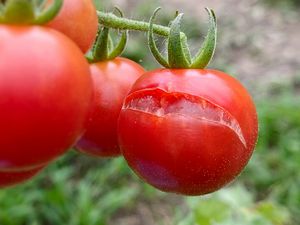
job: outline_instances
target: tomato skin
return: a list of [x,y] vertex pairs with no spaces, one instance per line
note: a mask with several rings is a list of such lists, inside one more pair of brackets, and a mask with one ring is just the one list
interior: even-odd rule
[[236,80],[227,74],[213,70],[205,70],[161,69],[146,73],[136,82],[126,98],[120,115],[118,129],[121,150],[130,167],[144,180],[158,189],[168,192],[173,192],[186,195],[200,195],[209,193],[217,190],[233,180],[243,169],[251,156],[255,146],[257,138],[258,126],[256,110],[252,100],[245,88]]
[[37,167],[37,168],[26,171],[10,172],[0,172],[0,188],[5,188],[14,186],[18,184],[20,184],[29,180],[35,176],[39,173],[44,169],[44,165],[43,167]]
[[128,93],[132,85],[145,71],[140,65],[128,59],[119,57],[112,60],[91,64],[91,72],[94,83],[94,106],[92,112],[92,116],[86,130],[85,134],[77,144],[76,147],[79,151],[95,156],[102,157],[111,157],[120,155],[120,150],[118,145],[117,130],[117,122],[124,99]]
[[70,39],[58,32],[49,28],[34,26],[12,26],[0,25],[0,141],[0,171],[14,171],[28,169],[43,165],[64,153],[79,139],[83,132],[91,106],[93,85],[90,74],[89,65],[80,50]]
[[63,33],[73,40],[79,46],[81,50],[85,53],[90,49],[92,45],[95,40],[98,28],[98,19],[96,9],[92,0],[64,0],[63,5],[59,14],[47,25],[50,27],[59,31]]

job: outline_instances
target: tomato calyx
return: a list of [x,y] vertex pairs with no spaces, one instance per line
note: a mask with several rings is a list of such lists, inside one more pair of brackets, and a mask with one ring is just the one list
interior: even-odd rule
[[[123,31],[120,39],[118,43],[115,45],[109,33],[110,31],[111,30],[107,27],[99,27],[99,28],[96,41],[92,49],[87,55],[86,57],[90,63],[93,63],[101,61],[111,60],[121,55],[124,50],[126,46],[128,37],[128,33],[127,30]],[[123,14],[121,10],[119,8],[115,7],[115,9],[119,14],[121,18],[123,18]]]
[[176,17],[171,23],[170,28],[170,32],[168,38],[168,55],[166,59],[159,51],[154,39],[154,35],[153,26],[154,20],[158,12],[162,8],[157,8],[152,16],[150,20],[150,26],[148,34],[148,44],[152,53],[155,58],[160,64],[166,68],[199,69],[204,69],[208,65],[212,58],[214,54],[216,46],[217,32],[217,25],[215,13],[212,9],[205,8],[208,13],[209,17],[209,27],[207,35],[199,52],[192,59],[190,52],[187,42],[187,37],[180,32],[180,26],[183,16],[182,12],[181,14],[176,13]]
[[6,0],[5,3],[0,2],[0,23],[5,24],[15,24],[20,25],[18,24],[26,25],[31,24],[40,25],[45,24],[52,20],[59,12],[63,4],[63,0],[53,0],[51,4],[47,4],[47,0],[32,1],[34,0]]

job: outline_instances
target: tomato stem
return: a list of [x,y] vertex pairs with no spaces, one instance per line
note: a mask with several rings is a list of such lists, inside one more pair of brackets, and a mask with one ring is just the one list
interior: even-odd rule
[[[110,29],[109,28],[104,26],[105,27],[99,27],[98,35],[97,36],[96,41],[90,53],[86,56],[87,60],[91,63],[99,62],[100,61],[111,60],[122,54],[126,46],[128,37],[128,33],[127,30],[123,31],[120,39],[117,45],[115,47],[112,38],[109,34]],[[121,17],[123,17],[123,14],[121,10],[115,7],[115,11],[120,14]]]
[[[170,27],[161,26],[153,23],[156,15],[160,8],[155,10],[155,11],[149,22],[150,23],[125,18],[117,16],[111,13],[105,13],[97,10],[99,24],[105,27],[123,30],[132,30],[148,32],[148,45],[153,55],[161,65],[167,68],[183,68],[204,69],[210,62],[214,54],[216,45],[217,33],[217,27],[215,12],[207,7],[206,10],[209,16],[209,27],[207,35],[203,43],[201,48],[194,58],[192,59],[188,45],[186,35],[180,31],[180,26],[183,15],[176,12],[176,17],[171,23]],[[168,37],[168,57],[165,58],[159,51],[156,45],[153,35],[154,33],[163,36]]]
[[[147,32],[149,31],[150,25],[148,22],[144,22],[125,18],[122,18],[117,16],[112,13],[106,13],[101,11],[97,11],[99,24],[100,24],[106,27],[122,30],[131,30]],[[158,35],[168,37],[171,28],[160,25],[153,24],[153,32]],[[181,31],[181,36],[185,37],[186,35],[182,32]]]

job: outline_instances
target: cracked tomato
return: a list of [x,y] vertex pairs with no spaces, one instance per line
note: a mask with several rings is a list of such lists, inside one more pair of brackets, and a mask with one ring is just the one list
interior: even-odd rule
[[199,195],[209,193],[219,189],[234,179],[244,168],[253,152],[257,138],[258,126],[256,110],[252,100],[245,88],[234,78],[222,72],[211,70],[183,69],[159,69],[145,74],[137,80],[124,102],[120,115],[118,129],[121,150],[130,167],[144,180],[160,190],[188,195]]

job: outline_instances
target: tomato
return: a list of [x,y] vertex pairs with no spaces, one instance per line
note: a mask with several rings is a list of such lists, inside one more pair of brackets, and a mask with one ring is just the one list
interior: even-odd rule
[[92,101],[93,87],[88,63],[80,50],[70,39],[58,32],[47,27],[31,26],[16,26],[0,25],[0,133],[0,171],[20,170],[32,168],[43,165],[61,155],[79,139],[83,132]]
[[94,107],[92,111],[92,117],[85,133],[82,139],[78,142],[76,146],[78,150],[95,156],[105,157],[112,156],[116,156],[120,154],[117,137],[117,122],[122,105],[124,99],[128,93],[132,85],[145,71],[140,65],[128,59],[119,57],[112,60],[91,64],[91,68],[92,78],[94,82]]
[[27,181],[39,173],[45,167],[40,167],[26,171],[10,172],[0,172],[0,188],[3,188],[13,186],[24,182]]
[[258,126],[256,110],[252,100],[245,88],[236,80],[225,73],[213,70],[181,69],[159,69],[145,74],[134,84],[129,94],[125,99],[123,107],[120,114],[118,131],[121,150],[130,167],[144,180],[160,190],[188,195],[199,195],[209,193],[219,189],[234,179],[246,165],[252,153],[256,143]]
[[81,49],[84,53],[88,51],[92,45],[96,37],[97,32],[98,28],[98,19],[96,9],[94,5],[92,0],[64,0],[63,5],[61,10],[55,19],[48,24],[48,26],[57,30],[63,33],[72,39]]

